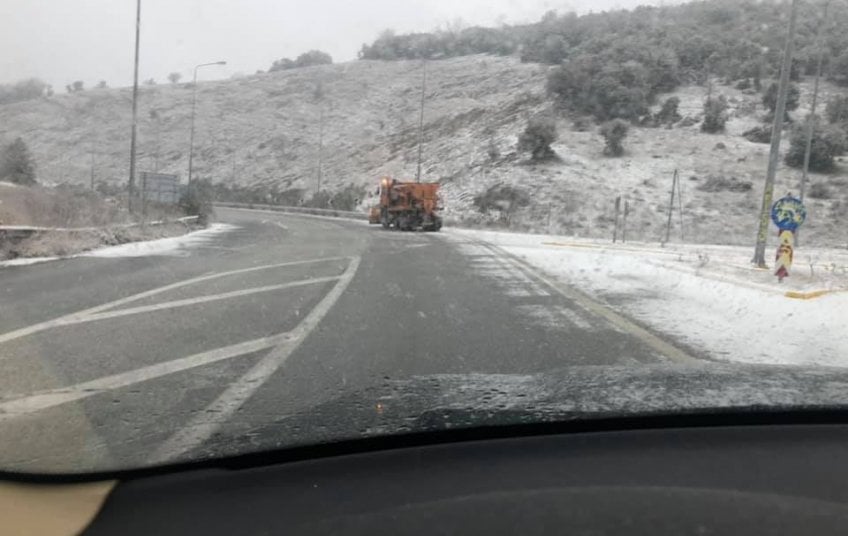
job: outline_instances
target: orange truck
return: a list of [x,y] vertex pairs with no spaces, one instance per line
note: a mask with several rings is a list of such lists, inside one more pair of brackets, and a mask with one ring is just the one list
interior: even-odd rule
[[427,231],[439,231],[442,226],[442,219],[438,213],[441,209],[438,183],[401,182],[385,176],[380,182],[379,193],[380,197],[379,204],[370,209],[369,218],[369,224],[381,224],[385,228],[394,228],[404,231],[422,230]]

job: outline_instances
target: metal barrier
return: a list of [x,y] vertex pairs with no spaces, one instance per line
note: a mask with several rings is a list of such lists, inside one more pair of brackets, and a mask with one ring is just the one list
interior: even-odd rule
[[290,206],[243,203],[217,202],[213,204],[216,207],[267,210],[288,213],[296,213],[318,215],[348,219],[363,220],[367,220],[368,215],[364,212],[314,208]]
[[155,226],[176,223],[182,223],[186,224],[197,220],[199,216],[188,216],[173,220],[157,221],[142,223],[119,224],[101,227],[81,227],[73,228],[55,227],[29,226],[20,226],[16,225],[0,226],[0,244],[5,240],[22,240],[38,233],[75,232],[92,232],[110,229],[121,229],[144,226]]

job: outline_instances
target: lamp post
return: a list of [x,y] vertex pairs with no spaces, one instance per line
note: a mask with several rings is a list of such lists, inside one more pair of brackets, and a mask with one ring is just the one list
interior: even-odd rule
[[219,61],[196,65],[194,69],[192,106],[191,117],[190,142],[190,147],[188,173],[188,184],[190,187],[192,182],[193,162],[193,151],[195,131],[195,118],[197,95],[197,72],[199,68],[208,66],[219,65],[226,65],[226,61]]

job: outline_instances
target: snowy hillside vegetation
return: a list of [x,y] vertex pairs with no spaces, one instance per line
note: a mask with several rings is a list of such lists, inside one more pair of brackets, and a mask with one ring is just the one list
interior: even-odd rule
[[[422,180],[442,183],[446,224],[612,238],[617,197],[627,209],[627,238],[652,242],[665,241],[673,174],[678,171],[683,193],[675,202],[671,241],[743,245],[754,240],[768,155],[770,90],[780,56],[785,9],[778,3],[716,1],[583,16],[546,15],[540,23],[501,30],[476,29],[404,36],[387,33],[361,51],[363,59],[347,63],[288,69],[199,85],[194,172],[221,200],[367,210],[381,175],[410,180],[416,176],[422,80],[426,64]],[[0,105],[0,143],[23,137],[32,152],[41,184],[89,183],[93,169],[96,182],[124,186],[128,171],[131,90],[125,88],[86,90]],[[848,44],[837,23],[842,12],[826,25],[830,47],[818,114],[826,116],[828,133],[819,142],[827,173],[812,173],[808,193],[809,218],[803,232],[805,245],[848,246],[848,165],[841,133],[848,127],[848,104],[841,112],[834,103],[848,92]],[[141,87],[139,170],[179,174],[185,180],[188,166],[191,84]],[[785,132],[776,194],[798,193],[801,171],[786,165],[786,155],[811,104],[815,8],[801,13],[797,61],[791,75],[797,88]],[[788,160],[797,166],[797,148]],[[545,127],[528,132],[528,123]]]

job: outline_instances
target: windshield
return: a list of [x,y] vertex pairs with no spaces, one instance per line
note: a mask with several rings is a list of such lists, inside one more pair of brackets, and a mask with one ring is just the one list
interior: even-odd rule
[[0,472],[84,473],[138,468],[350,440],[441,430],[625,416],[845,407],[848,381],[848,1],[578,1],[551,12],[550,1],[397,2],[133,1],[39,2],[5,0],[0,23],[0,200]]

